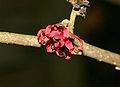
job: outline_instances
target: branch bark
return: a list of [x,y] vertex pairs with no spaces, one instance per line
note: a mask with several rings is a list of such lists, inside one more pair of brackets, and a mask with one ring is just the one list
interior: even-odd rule
[[83,55],[84,53],[84,55],[98,60],[101,61],[111,64],[116,65],[114,66],[118,66],[116,68],[117,70],[119,66],[120,68],[120,55],[106,50],[99,48],[95,46],[91,45],[87,43],[84,43],[83,47],[84,45]]
[[[83,51],[83,55],[87,56],[91,58],[97,59],[97,60],[105,62],[116,66],[116,69],[119,69],[120,65],[120,55],[109,51],[105,50],[89,44],[85,42],[84,41],[83,47],[84,47]],[[0,41],[1,43],[14,44],[26,46],[38,47],[42,46],[38,43],[37,37],[32,35],[28,35],[20,34],[5,32],[0,32]]]
[[30,35],[19,34],[6,32],[0,32],[0,41],[1,43],[5,43],[9,44],[7,43],[14,44],[28,46],[38,47],[42,46],[39,44],[36,36]]

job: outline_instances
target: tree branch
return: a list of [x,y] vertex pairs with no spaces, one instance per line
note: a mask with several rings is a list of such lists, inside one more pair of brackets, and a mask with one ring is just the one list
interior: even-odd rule
[[0,41],[1,43],[5,43],[9,44],[7,43],[14,44],[15,44],[27,46],[39,47],[42,45],[39,44],[36,36],[28,35],[20,34],[5,32],[0,32]]
[[[85,42],[84,41],[83,47],[84,47],[83,51],[83,55],[87,56],[91,58],[97,59],[97,60],[105,62],[116,66],[116,69],[119,69],[120,65],[120,55],[109,51],[105,50],[102,49],[89,44]],[[36,36],[30,35],[18,34],[6,32],[0,32],[0,41],[1,43],[14,44],[26,46],[40,47],[41,45],[39,44]]]
[[83,47],[84,45],[83,55],[84,53],[84,55],[98,60],[101,61],[111,64],[117,66],[116,69],[120,69],[117,67],[120,67],[120,55],[106,50],[99,48],[95,46],[91,45],[87,43],[84,43]]

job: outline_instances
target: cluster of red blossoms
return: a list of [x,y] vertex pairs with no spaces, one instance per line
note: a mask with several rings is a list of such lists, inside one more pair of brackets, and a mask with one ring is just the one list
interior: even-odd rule
[[37,35],[38,39],[38,41],[41,45],[45,45],[47,52],[51,52],[49,53],[55,52],[58,56],[63,57],[66,59],[70,59],[73,54],[76,54],[82,51],[83,49],[83,40],[78,37],[75,35],[69,32],[69,28],[59,24],[54,24],[56,25],[49,25],[44,29],[40,29]]

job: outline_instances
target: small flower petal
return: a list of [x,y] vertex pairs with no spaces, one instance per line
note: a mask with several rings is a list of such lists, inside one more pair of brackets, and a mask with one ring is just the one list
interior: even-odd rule
[[71,54],[75,53],[74,52],[74,47],[72,43],[68,38],[65,42],[65,45],[68,49]]
[[55,51],[55,49],[53,48],[55,48],[52,42],[48,42],[46,45],[46,49],[48,53],[49,51],[51,53]]

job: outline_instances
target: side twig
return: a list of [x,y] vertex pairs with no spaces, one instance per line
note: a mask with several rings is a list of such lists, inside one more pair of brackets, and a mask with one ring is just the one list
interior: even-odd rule
[[[84,41],[83,47],[84,47],[83,51],[83,55],[87,56],[91,58],[97,59],[97,60],[105,62],[116,66],[116,69],[119,69],[120,65],[120,55],[109,51],[105,50],[102,49],[89,44],[85,42]],[[0,32],[0,41],[1,43],[14,44],[27,46],[40,47],[41,45],[39,44],[36,36],[30,35],[19,34],[6,32]]]

